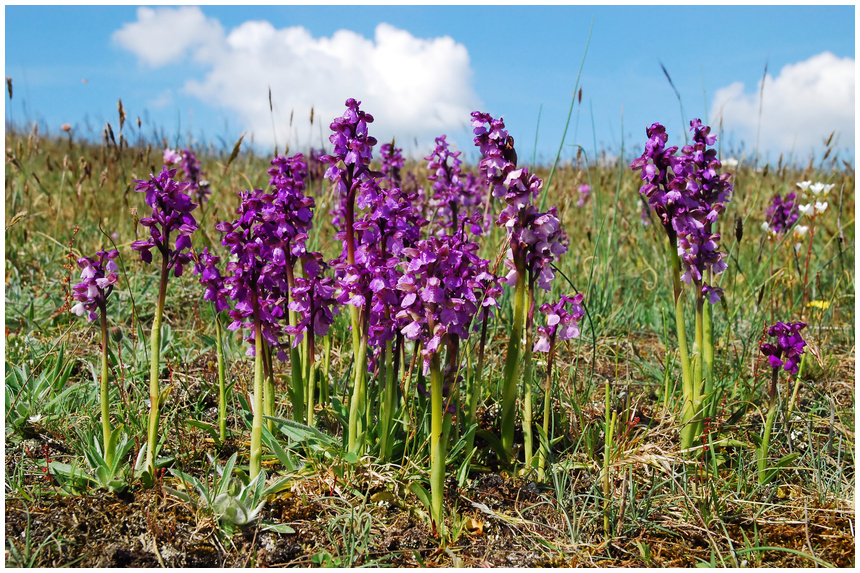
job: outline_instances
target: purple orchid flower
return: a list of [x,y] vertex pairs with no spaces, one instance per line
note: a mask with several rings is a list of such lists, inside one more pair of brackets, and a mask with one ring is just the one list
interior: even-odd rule
[[[140,219],[140,224],[150,229],[150,239],[134,241],[130,247],[141,253],[141,260],[147,263],[152,263],[151,249],[157,248],[167,260],[168,269],[173,269],[175,276],[182,276],[183,266],[191,261],[191,255],[187,251],[191,246],[191,235],[197,228],[197,224],[191,212],[197,206],[186,193],[190,187],[190,183],[186,182],[182,183],[175,181],[176,169],[169,169],[165,166],[159,176],[151,176],[148,181],[136,180],[135,191],[146,193],[145,203],[152,208],[152,216]],[[175,232],[177,237],[172,248],[170,242],[170,235]]]
[[108,296],[111,294],[118,279],[117,274],[118,267],[115,261],[119,254],[115,249],[110,251],[99,251],[96,256],[97,258],[83,257],[78,258],[76,262],[81,269],[81,282],[72,287],[73,297],[77,302],[70,310],[78,316],[87,316],[88,321],[92,322],[99,318],[99,312],[103,312],[106,306]]
[[775,369],[782,367],[787,372],[795,374],[798,372],[800,360],[806,344],[799,332],[807,326],[804,322],[790,323],[778,322],[769,328],[768,335],[776,338],[776,344],[768,342],[761,344],[760,349],[763,355],[767,356],[771,367]]
[[[580,337],[579,321],[584,315],[582,304],[584,297],[581,293],[572,297],[562,296],[558,303],[554,305],[547,303],[543,304],[539,309],[546,317],[546,327],[537,327],[538,337],[534,346],[533,352],[549,352],[556,337],[560,340],[568,340]],[[570,311],[565,307],[570,304]]]

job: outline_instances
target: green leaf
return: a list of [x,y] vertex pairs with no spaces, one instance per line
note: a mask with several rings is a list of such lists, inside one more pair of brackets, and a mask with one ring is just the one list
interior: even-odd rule
[[499,438],[492,432],[488,430],[478,430],[475,437],[479,437],[488,443],[494,451],[499,459],[507,463],[510,461],[506,450],[503,446]]
[[190,419],[186,421],[187,425],[200,429],[207,433],[216,443],[220,443],[220,436],[219,429],[212,424],[207,423],[199,420]]
[[467,442],[469,435],[473,432],[477,430],[478,424],[472,424],[455,444],[456,445],[452,446],[447,455],[447,459],[452,460],[456,458],[460,452],[465,446]]
[[180,491],[168,486],[162,486],[163,490],[172,495],[187,503],[194,504],[190,496],[186,493]]
[[262,438],[267,447],[274,453],[276,457],[288,472],[294,472],[301,468],[303,464],[296,464],[288,452],[283,449],[277,440],[264,424],[262,427]]
[[424,506],[427,511],[430,511],[431,507],[430,496],[429,492],[418,482],[413,482],[409,484],[408,488],[411,492],[415,494]]
[[351,451],[347,453],[346,453],[343,458],[346,462],[350,464],[354,464],[358,463],[359,459],[359,457],[356,452],[352,451]]
[[473,448],[466,456],[466,457],[460,466],[457,473],[458,486],[463,487],[468,477],[471,461],[477,448],[473,447]]
[[220,481],[216,489],[216,496],[226,492],[228,487],[229,487],[233,472],[234,467],[237,460],[238,452],[235,452],[228,460],[222,471]]
[[316,441],[328,447],[337,447],[333,438],[312,427],[290,420],[282,418],[270,416],[264,416],[265,419],[271,420],[277,424],[280,431],[295,441],[309,440],[312,438]]
[[267,522],[261,522],[261,529],[264,531],[272,531],[277,533],[286,534],[293,534],[296,532],[293,528],[286,524]]

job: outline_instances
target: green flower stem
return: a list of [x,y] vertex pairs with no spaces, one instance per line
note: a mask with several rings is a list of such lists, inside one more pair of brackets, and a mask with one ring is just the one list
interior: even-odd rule
[[168,277],[168,257],[162,252],[162,265],[157,304],[151,335],[150,395],[150,411],[148,429],[148,437],[146,453],[146,470],[154,479],[155,475],[154,459],[159,421],[159,402],[160,398],[159,373],[161,334],[162,321],[165,302]]
[[332,334],[330,333],[324,337],[324,351],[325,355],[324,359],[323,374],[320,381],[320,403],[327,406],[329,402],[329,383],[328,385],[331,362],[332,338]]
[[349,412],[349,426],[348,451],[354,451],[358,453],[362,448],[363,444],[359,444],[358,439],[359,434],[364,432],[364,414],[366,396],[365,389],[367,342],[367,337],[363,333],[359,343],[356,347],[355,374],[353,388],[353,393],[350,401]]
[[550,348],[547,359],[546,382],[544,395],[543,416],[542,426],[545,439],[541,445],[538,466],[538,476],[541,481],[544,477],[546,464],[549,457],[550,438],[551,402],[552,376],[552,370],[555,353],[556,334],[554,331],[550,338]]
[[444,492],[446,445],[443,434],[444,419],[450,416],[445,413],[443,406],[443,378],[438,353],[434,353],[431,357],[430,365],[431,387],[431,433],[430,437],[431,457],[431,515],[440,539],[444,539],[445,532],[442,511]]
[[684,403],[684,408],[682,412],[681,449],[691,448],[700,432],[700,414],[702,398],[703,366],[703,356],[702,349],[703,345],[704,301],[702,294],[698,293],[696,297],[695,328],[693,354],[693,369],[692,392],[689,400],[685,398]]
[[671,233],[670,238],[668,255],[670,260],[672,276],[676,326],[682,375],[682,392],[683,396],[682,411],[682,422],[683,426],[681,431],[682,443],[682,450],[690,446],[684,446],[686,438],[692,444],[692,433],[688,439],[684,436],[694,430],[687,423],[686,415],[693,410],[693,383],[686,334],[683,299],[683,293],[680,278],[680,260],[677,250],[677,238]]
[[100,388],[101,410],[101,418],[103,430],[103,453],[107,464],[110,468],[113,462],[113,448],[109,448],[112,431],[111,427],[109,411],[109,392],[108,381],[109,371],[107,346],[108,342],[108,332],[106,310],[106,304],[101,304],[99,309],[100,313],[100,322],[102,338],[101,384]]
[[[460,363],[459,350],[459,337],[448,337],[447,346],[448,371],[451,372],[452,380],[459,380],[459,367]],[[459,439],[459,426],[452,423],[454,417],[446,415],[443,430],[443,438],[446,444],[453,440]],[[448,411],[452,404],[457,412],[461,411],[460,397],[459,392],[459,385],[455,382],[450,389],[449,396],[445,400],[443,406],[445,412]],[[452,429],[454,434],[452,439]]]
[[397,374],[394,367],[394,346],[393,341],[386,341],[385,354],[385,387],[383,393],[383,401],[380,419],[380,455],[383,461],[388,461],[391,455],[393,444],[390,434],[394,409],[395,394],[394,389]]
[[253,419],[251,432],[250,463],[249,474],[251,480],[255,479],[261,470],[262,450],[263,393],[264,380],[263,367],[264,342],[262,336],[261,322],[259,316],[258,303],[255,296],[252,301],[254,306],[255,346],[255,374],[253,387],[254,391],[253,399],[254,403]]
[[313,326],[309,325],[304,341],[305,357],[304,364],[306,364],[305,374],[306,386],[307,390],[306,397],[307,414],[306,415],[307,425],[312,426],[314,422],[315,394],[315,368],[314,335]]
[[523,363],[524,380],[523,385],[524,400],[521,414],[524,440],[525,465],[530,466],[533,458],[532,403],[532,386],[533,328],[535,305],[534,292],[535,274],[529,271],[528,284],[528,307],[525,324],[526,339]]
[[[477,368],[471,372],[469,388],[469,406],[465,428],[468,429],[475,423],[479,399],[481,392],[481,382],[483,378],[484,358],[489,317],[485,314],[482,322],[480,340],[478,352]],[[474,446],[475,434],[473,431],[468,437],[465,452],[471,452]]]
[[[306,408],[305,407],[305,385],[302,374],[303,372],[301,356],[297,348],[294,348],[289,340],[290,348],[291,382],[292,388],[291,396],[292,404],[292,412],[294,421],[301,423],[305,421]],[[288,290],[292,289],[294,281],[292,267],[288,264],[286,268],[288,286]],[[289,325],[297,325],[299,321],[295,311],[289,310],[288,315]],[[287,304],[289,304],[289,297],[287,297]]]
[[[264,416],[274,416],[275,412],[274,405],[274,378],[271,351],[269,344],[263,341],[263,374],[264,378],[263,389],[263,412]],[[266,420],[266,424],[267,428],[270,432],[274,432],[274,423],[270,420]]]
[[510,341],[507,348],[504,376],[502,399],[501,442],[504,449],[508,456],[512,458],[516,411],[517,385],[519,375],[521,343],[524,316],[526,281],[525,254],[512,245],[517,276],[514,297],[514,307]]
[[779,368],[773,368],[771,386],[768,392],[769,397],[768,410],[762,440],[757,452],[757,458],[758,478],[760,485],[766,481],[766,473],[770,441],[773,425],[778,408],[778,394],[776,390]]
[[703,320],[703,343],[702,347],[703,375],[703,393],[705,397],[711,396],[714,388],[714,377],[713,373],[714,355],[713,332],[713,305],[709,303],[704,305]]
[[292,398],[292,410],[294,422],[304,423],[305,407],[304,386],[301,357],[299,353],[299,349],[291,346],[290,351],[291,378],[292,390],[291,396]]
[[219,411],[218,415],[219,431],[219,436],[222,443],[226,440],[226,406],[227,400],[226,396],[225,367],[224,353],[222,343],[223,329],[219,314],[216,313],[215,321],[216,327],[216,341],[217,363],[219,382]]
[[[367,345],[366,332],[362,330],[361,309],[350,304],[350,312],[352,327],[353,350],[355,354],[353,391],[349,407],[349,416],[348,425],[349,429],[348,446],[348,451],[356,451],[358,445],[357,440],[360,429],[365,407],[366,391],[366,353]],[[355,265],[355,234],[354,229],[355,207],[355,196],[359,186],[353,184],[354,165],[348,165],[344,182],[348,190],[345,202],[345,214],[347,261],[349,265]]]

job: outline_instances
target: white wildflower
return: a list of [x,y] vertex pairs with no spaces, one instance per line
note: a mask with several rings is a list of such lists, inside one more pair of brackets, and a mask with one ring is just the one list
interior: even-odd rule
[[803,182],[798,182],[797,185],[803,192],[806,192],[809,188],[812,183],[811,181],[801,181]]
[[816,201],[815,205],[815,209],[816,213],[822,213],[826,210],[828,206],[828,202],[820,202]]

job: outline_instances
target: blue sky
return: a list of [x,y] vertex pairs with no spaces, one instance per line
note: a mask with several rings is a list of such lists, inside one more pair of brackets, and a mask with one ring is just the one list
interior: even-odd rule
[[[6,99],[6,121],[40,121],[40,130],[56,133],[66,121],[82,136],[101,132],[107,120],[117,129],[116,101],[120,96],[131,120],[142,117],[146,136],[159,127],[173,142],[229,145],[247,130],[261,147],[319,145],[329,122],[347,97],[357,97],[378,120],[370,130],[382,140],[395,136],[408,152],[427,154],[434,136],[445,132],[473,157],[467,112],[477,108],[504,117],[522,158],[531,155],[540,111],[537,155],[551,161],[559,144],[583,54],[582,105],[576,106],[563,153],[570,158],[578,145],[618,155],[623,140],[628,155],[643,143],[645,128],[653,122],[665,124],[675,143],[683,143],[681,112],[675,95],[660,67],[662,61],[682,97],[685,121],[699,116],[716,124],[722,116],[724,154],[751,154],[758,138],[761,153],[774,161],[780,152],[802,161],[823,149],[823,139],[836,129],[840,155],[854,161],[854,6],[789,7],[501,6],[317,7],[313,6],[205,7],[183,10],[157,7],[143,13],[136,7],[48,7],[6,6],[6,77],[13,77],[14,100]],[[759,124],[759,86],[767,63],[768,74]],[[315,105],[318,119],[312,130],[308,122],[309,105]],[[275,113],[269,113],[267,87],[271,87]]]

